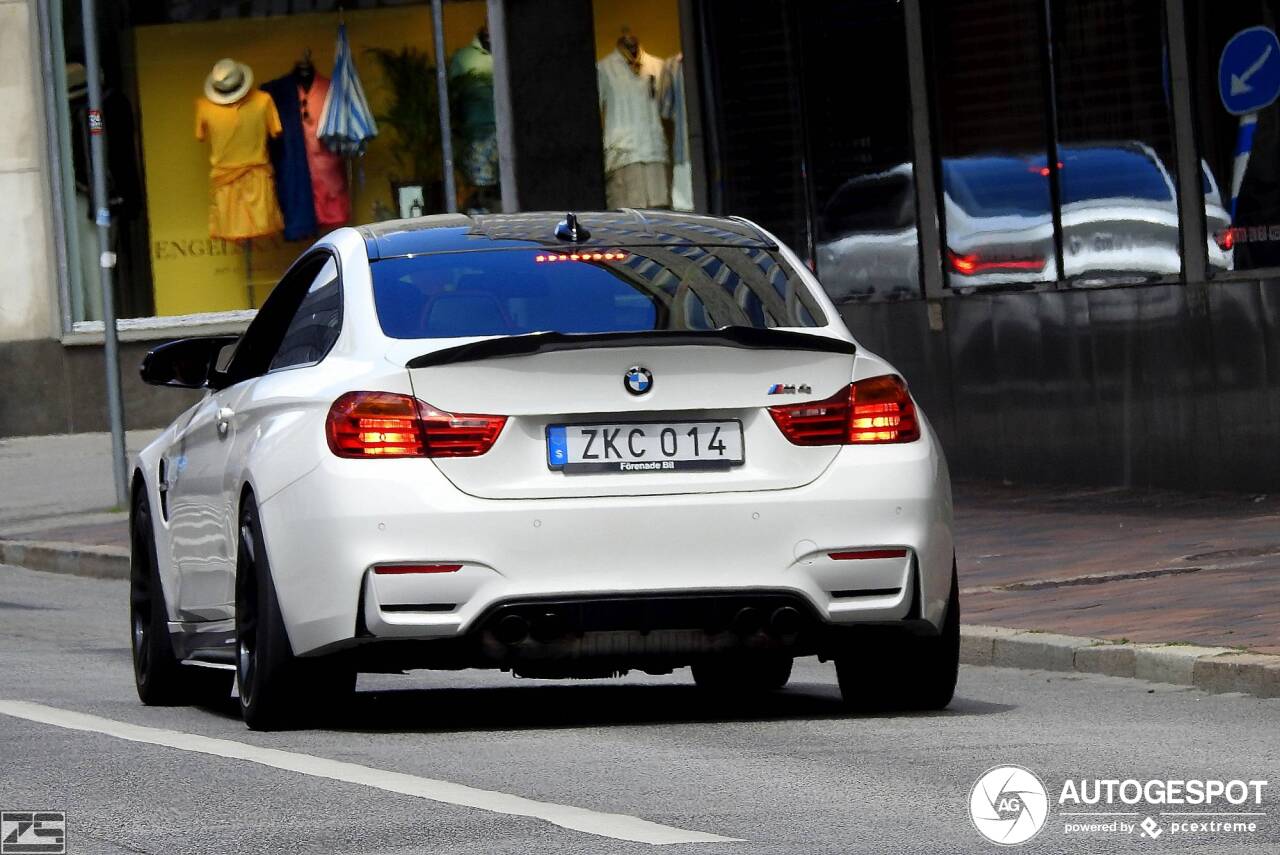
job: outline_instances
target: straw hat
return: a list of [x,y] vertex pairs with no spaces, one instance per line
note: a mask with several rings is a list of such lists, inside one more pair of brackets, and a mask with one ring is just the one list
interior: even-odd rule
[[215,104],[226,105],[232,104],[244,97],[253,86],[253,72],[249,66],[229,58],[223,58],[216,63],[204,82],[204,95]]

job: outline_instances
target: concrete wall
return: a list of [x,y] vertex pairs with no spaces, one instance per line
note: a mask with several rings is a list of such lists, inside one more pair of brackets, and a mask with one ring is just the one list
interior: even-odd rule
[[40,62],[35,0],[0,0],[0,55],[4,60],[4,74],[0,75],[0,116],[7,117],[0,124],[0,317],[0,342],[46,338],[57,335],[57,303],[55,283],[55,252],[51,237],[50,200]]
[[[0,437],[104,431],[109,429],[104,388],[103,348],[99,345],[67,346],[54,337],[43,340],[0,342]],[[143,355],[158,342],[123,342],[120,347],[122,384],[125,407],[125,422],[128,429],[162,427],[199,398],[202,392],[154,387],[142,383],[138,371]]]

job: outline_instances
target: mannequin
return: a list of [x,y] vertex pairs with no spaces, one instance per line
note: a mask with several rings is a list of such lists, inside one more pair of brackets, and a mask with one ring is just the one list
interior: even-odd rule
[[198,140],[210,143],[210,203],[209,226],[211,237],[232,240],[245,240],[274,234],[283,230],[283,222],[275,191],[267,150],[267,140],[282,133],[279,115],[272,100],[266,93],[252,89],[253,73],[248,66],[231,59],[223,59],[216,64],[205,82],[205,96],[197,100],[195,135]]
[[603,116],[603,124],[607,203],[610,208],[626,207],[661,208],[670,207],[670,187],[667,175],[668,150],[659,110],[659,85],[663,77],[663,63],[643,50],[639,38],[625,26],[617,42],[616,49],[597,63],[599,103]]
[[284,236],[286,240],[303,240],[345,224],[350,216],[350,200],[345,165],[340,156],[330,151],[317,137],[318,123],[330,85],[330,79],[317,73],[308,47],[289,73],[261,86],[274,102],[281,120],[284,134],[269,147],[275,173],[276,188],[284,216]]
[[472,189],[464,205],[472,213],[481,213],[497,207],[499,178],[493,86],[493,59],[491,55],[487,25],[482,25],[471,43],[457,51],[450,60],[448,76],[461,144],[459,163],[463,176]]

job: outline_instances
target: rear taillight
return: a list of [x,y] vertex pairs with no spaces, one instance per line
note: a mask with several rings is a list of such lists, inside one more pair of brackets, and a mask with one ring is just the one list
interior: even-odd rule
[[454,414],[439,410],[424,402],[418,401],[419,411],[428,457],[468,457],[482,455],[490,449],[505,425],[506,416]]
[[1041,272],[1045,267],[1048,260],[1044,257],[1003,258],[993,257],[985,257],[978,253],[960,254],[948,249],[947,258],[952,271],[967,276],[991,273]]
[[416,399],[410,396],[383,392],[350,392],[337,399],[331,407],[327,418],[326,432],[330,448],[338,457],[359,458],[374,457],[393,458],[426,456]]
[[885,375],[855,382],[825,401],[769,407],[769,412],[783,434],[794,444],[803,446],[902,443],[919,440],[920,430],[914,406],[904,380],[896,375]]
[[331,406],[326,423],[326,433],[330,449],[341,458],[464,457],[483,455],[491,448],[505,424],[506,416],[459,414],[446,413],[411,396],[384,392],[351,392],[342,396]]

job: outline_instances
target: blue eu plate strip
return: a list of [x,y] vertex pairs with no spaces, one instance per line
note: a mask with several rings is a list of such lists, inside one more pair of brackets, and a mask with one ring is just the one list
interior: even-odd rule
[[562,468],[568,461],[568,455],[566,431],[566,427],[562,425],[555,425],[547,427],[547,443],[548,465],[552,468]]

